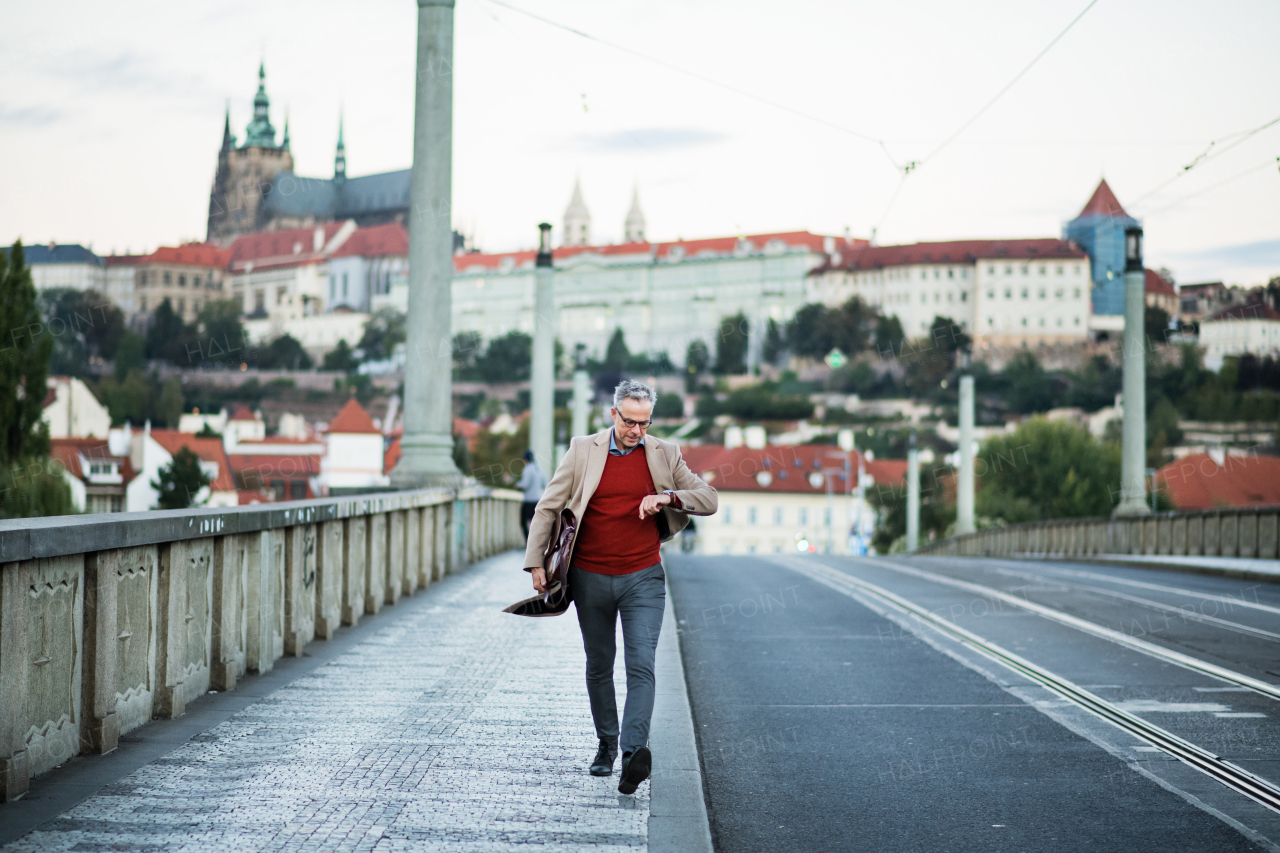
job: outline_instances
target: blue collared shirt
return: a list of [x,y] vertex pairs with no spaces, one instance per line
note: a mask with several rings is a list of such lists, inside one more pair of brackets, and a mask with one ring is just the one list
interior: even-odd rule
[[619,447],[615,439],[614,429],[611,428],[609,440],[609,454],[615,456],[623,456],[628,455],[637,448],[645,445],[643,436],[636,445],[630,449],[624,450]]

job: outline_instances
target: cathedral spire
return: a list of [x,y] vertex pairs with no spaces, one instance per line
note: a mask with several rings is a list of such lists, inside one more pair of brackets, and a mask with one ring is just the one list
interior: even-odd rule
[[645,219],[639,203],[638,186],[633,186],[633,196],[630,208],[624,222],[624,243],[638,243],[645,242]]
[[564,231],[563,246],[587,245],[590,243],[590,236],[591,216],[585,204],[580,186],[580,179],[575,177],[575,184],[571,200],[564,214]]
[[269,119],[269,100],[265,87],[265,63],[261,61],[259,71],[259,85],[253,100],[253,118],[247,127],[244,147],[264,147],[275,148],[275,130]]
[[284,149],[288,150],[290,147],[289,124],[288,114],[286,112],[286,117],[284,125],[281,146]]
[[235,139],[231,132],[230,124],[229,105],[229,98],[225,107],[224,125],[224,134],[222,140],[221,150],[225,152],[234,147]]
[[335,186],[339,187],[345,182],[346,174],[346,169],[343,118],[342,110],[340,108],[339,128],[339,132],[335,156],[334,167],[334,178]]

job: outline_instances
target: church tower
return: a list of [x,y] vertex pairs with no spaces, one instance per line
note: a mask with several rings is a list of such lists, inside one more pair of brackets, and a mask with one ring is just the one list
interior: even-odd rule
[[639,203],[638,186],[633,188],[633,197],[624,224],[624,243],[639,243],[646,242],[645,233],[645,219]]
[[207,236],[209,242],[227,245],[239,234],[262,230],[267,224],[265,200],[276,174],[294,169],[287,131],[280,145],[276,145],[276,131],[269,118],[269,100],[265,86],[265,65],[260,63],[258,88],[253,100],[253,118],[247,126],[243,144],[239,148],[230,132],[229,107],[224,120],[224,133],[210,199]]
[[590,244],[590,238],[591,216],[585,204],[580,187],[580,180],[576,179],[571,200],[564,214],[564,235],[563,246],[584,246]]
[[343,129],[343,117],[340,111],[339,131],[335,156],[334,169],[334,186],[335,190],[340,192],[346,179],[346,170],[345,149]]

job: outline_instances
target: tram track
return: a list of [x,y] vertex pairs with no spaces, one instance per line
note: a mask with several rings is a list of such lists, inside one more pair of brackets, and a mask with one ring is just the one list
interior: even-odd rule
[[772,561],[846,595],[856,598],[859,593],[922,623],[1012,671],[1022,675],[1093,715],[1143,740],[1224,785],[1275,812],[1280,814],[1280,787],[1207,750],[1129,712],[1064,678],[882,587],[819,563],[796,557],[774,557]]
[[869,565],[897,572],[942,585],[964,590],[991,600],[997,600],[1037,614],[1071,627],[1133,649],[1161,660],[1247,688],[1271,699],[1280,700],[1280,687],[1252,677],[1120,632],[1061,611],[997,589],[904,565],[890,560],[859,558]]

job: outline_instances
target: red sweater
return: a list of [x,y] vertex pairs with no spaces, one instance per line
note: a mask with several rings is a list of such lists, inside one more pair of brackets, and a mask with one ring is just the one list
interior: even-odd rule
[[643,497],[657,493],[648,468],[644,448],[638,448],[623,456],[608,455],[600,482],[589,502],[582,519],[572,563],[585,571],[608,575],[621,575],[636,572],[654,565],[660,561],[660,540],[656,515],[643,519],[639,518],[639,508]]

